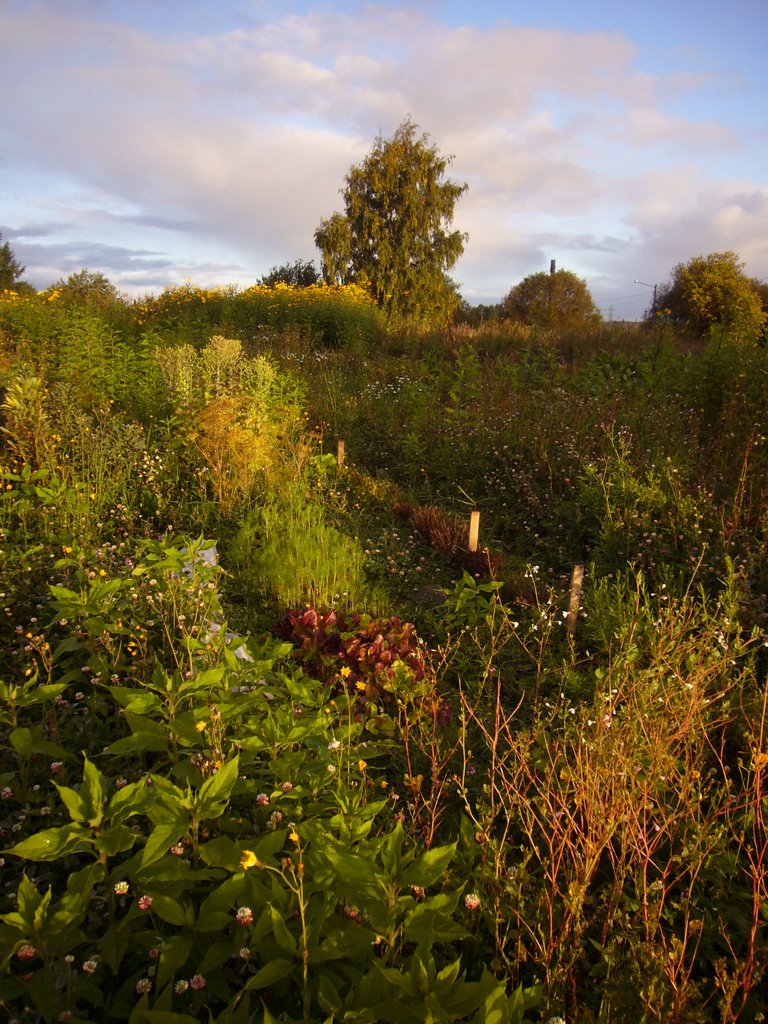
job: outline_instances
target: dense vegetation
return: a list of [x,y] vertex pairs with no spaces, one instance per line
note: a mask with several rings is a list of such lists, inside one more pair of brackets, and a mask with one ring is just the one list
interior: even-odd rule
[[[766,686],[768,606],[768,351],[716,329],[709,340],[680,344],[670,315],[644,325],[602,325],[565,337],[502,321],[435,334],[393,333],[360,288],[274,284],[242,291],[183,288],[137,303],[65,289],[0,297],[2,416],[0,771],[3,901],[0,911],[0,1005],[7,1020],[173,1022],[484,1022],[755,1021],[768,1012],[768,882]],[[586,566],[582,602],[568,617],[573,566]],[[481,549],[468,550],[469,512],[481,512]]]

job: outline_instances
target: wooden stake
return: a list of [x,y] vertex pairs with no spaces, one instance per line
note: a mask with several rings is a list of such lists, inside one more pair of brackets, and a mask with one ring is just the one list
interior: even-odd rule
[[337,446],[337,464],[339,469],[343,469],[345,462],[345,440],[339,440]]
[[478,550],[480,511],[472,511],[470,516],[469,537],[469,552],[475,552]]
[[583,564],[576,564],[572,571],[570,597],[568,613],[566,622],[568,634],[574,636],[581,600],[584,569]]

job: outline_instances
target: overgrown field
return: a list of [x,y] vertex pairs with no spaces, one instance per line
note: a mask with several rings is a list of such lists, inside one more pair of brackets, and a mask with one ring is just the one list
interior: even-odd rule
[[[0,1014],[10,1022],[272,1023],[472,1022],[476,1024],[760,1021],[768,1011],[768,501],[768,351],[736,345],[721,331],[699,349],[680,344],[667,324],[605,326],[588,338],[555,339],[508,327],[430,335],[390,332],[357,288],[255,288],[245,291],[180,288],[140,303],[73,301],[55,293],[0,296],[0,652]],[[480,548],[469,551],[469,515],[480,511]],[[581,602],[570,595],[573,566],[585,566]]]

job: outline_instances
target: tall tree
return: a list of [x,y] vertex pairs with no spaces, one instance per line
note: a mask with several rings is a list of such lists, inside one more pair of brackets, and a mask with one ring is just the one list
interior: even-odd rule
[[[13,253],[8,242],[4,242],[0,247],[0,290],[14,290],[24,271],[25,267],[18,262]],[[2,234],[0,234],[0,241],[2,241]]]
[[600,323],[601,319],[586,282],[570,271],[559,270],[549,273],[541,272],[530,275],[511,289],[502,303],[505,314],[511,319],[542,330],[558,332],[562,334],[571,333]]
[[447,275],[463,251],[467,235],[451,228],[455,204],[468,187],[443,178],[451,157],[443,157],[425,134],[417,137],[417,126],[407,119],[401,123],[391,140],[378,137],[364,162],[349,169],[342,192],[345,211],[322,221],[315,233],[315,241],[321,253],[324,278],[330,282],[356,282],[368,288],[378,304],[393,315],[433,320],[449,318],[460,302],[456,287]]
[[735,338],[746,340],[756,340],[761,337],[766,321],[761,298],[753,280],[747,277],[743,270],[744,265],[735,252],[726,251],[693,258],[686,264],[678,264],[673,270],[671,282],[660,290],[656,307],[669,309],[673,320],[682,328],[697,337],[706,337],[714,325],[720,325],[730,330]]

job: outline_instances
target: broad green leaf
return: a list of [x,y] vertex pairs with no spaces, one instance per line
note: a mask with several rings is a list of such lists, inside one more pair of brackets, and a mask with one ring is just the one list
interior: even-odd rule
[[276,983],[289,975],[293,969],[294,965],[294,961],[285,959],[275,959],[270,961],[258,970],[256,974],[248,981],[246,988],[252,990],[267,987]]
[[350,889],[361,887],[367,889],[375,882],[375,869],[370,860],[359,854],[354,853],[329,839],[323,850],[324,854],[335,870],[342,885]]
[[139,729],[130,736],[116,741],[106,748],[105,753],[118,756],[141,753],[162,753],[167,751],[169,742],[167,733],[163,730],[162,735],[157,732]]
[[219,971],[225,963],[231,959],[232,953],[232,942],[230,938],[225,941],[214,942],[207,947],[204,957],[199,963],[197,970],[204,975]]
[[448,867],[455,854],[457,843],[447,845],[430,849],[404,870],[402,877],[403,885],[410,886],[416,885],[426,888],[432,885],[440,879]]
[[320,973],[318,981],[318,1001],[322,1009],[327,1012],[336,1015],[340,1013],[342,1009],[342,1001],[337,990],[326,973]]
[[281,913],[276,907],[270,904],[269,908],[271,919],[272,930],[276,941],[280,949],[295,956],[298,950],[296,939],[289,931],[286,926]]
[[159,894],[153,896],[152,911],[163,920],[170,924],[182,927],[192,927],[194,923],[194,911],[192,907],[165,895]]
[[107,784],[104,776],[86,755],[84,763],[84,778],[80,792],[84,799],[90,802],[88,823],[93,826],[100,826],[103,821],[107,790]]
[[233,787],[237,779],[239,768],[239,757],[235,757],[232,761],[228,762],[202,785],[199,795],[199,814],[201,820],[215,819],[221,815],[226,807]]
[[227,836],[221,836],[199,846],[199,854],[203,862],[212,867],[221,867],[233,872],[241,870],[240,862],[244,849]]
[[9,738],[11,745],[17,753],[26,758],[30,757],[33,751],[33,742],[31,730],[27,728],[16,728],[10,734]]
[[129,1019],[130,1024],[199,1024],[199,1017],[168,1010],[148,1009],[139,1004],[133,1011]]
[[127,820],[134,815],[143,813],[155,800],[155,791],[153,786],[148,786],[143,779],[125,786],[113,793],[107,806],[106,817],[115,824]]
[[187,696],[205,690],[217,690],[221,688],[225,676],[226,670],[225,666],[203,670],[194,675],[189,680],[182,680],[175,689],[177,696]]
[[254,851],[260,859],[265,860],[270,857],[281,851],[285,844],[287,836],[287,829],[281,829],[268,833],[263,837],[252,847]]
[[118,824],[107,829],[96,838],[94,844],[97,851],[109,857],[131,849],[139,838],[137,834],[122,824]]
[[[17,902],[18,912],[22,919],[30,925],[34,920],[35,913],[43,900],[44,894],[40,892],[24,872],[17,893]],[[50,899],[50,893],[48,893],[48,899]]]
[[80,792],[69,787],[61,786],[55,784],[60,797],[68,810],[70,816],[74,822],[81,823],[87,822],[89,814],[89,808],[87,803]]
[[157,968],[156,985],[158,989],[162,988],[179,969],[186,963],[193,945],[194,939],[190,933],[177,934],[163,940],[160,946],[160,955]]
[[90,834],[89,830],[77,824],[44,830],[20,842],[5,852],[32,861],[51,861],[80,849],[86,849]]
[[399,880],[403,868],[413,857],[413,853],[409,851],[403,852],[404,829],[399,821],[396,826],[383,845],[381,856],[382,864],[386,873],[393,879]]
[[90,903],[92,890],[97,883],[103,880],[104,871],[103,866],[93,863],[70,875],[67,884],[67,890],[60,902],[61,909],[72,917],[78,917],[86,912]]
[[141,862],[141,868],[144,869],[155,863],[167,854],[169,850],[186,832],[186,826],[178,821],[172,823],[156,825],[148,839],[143,852]]

